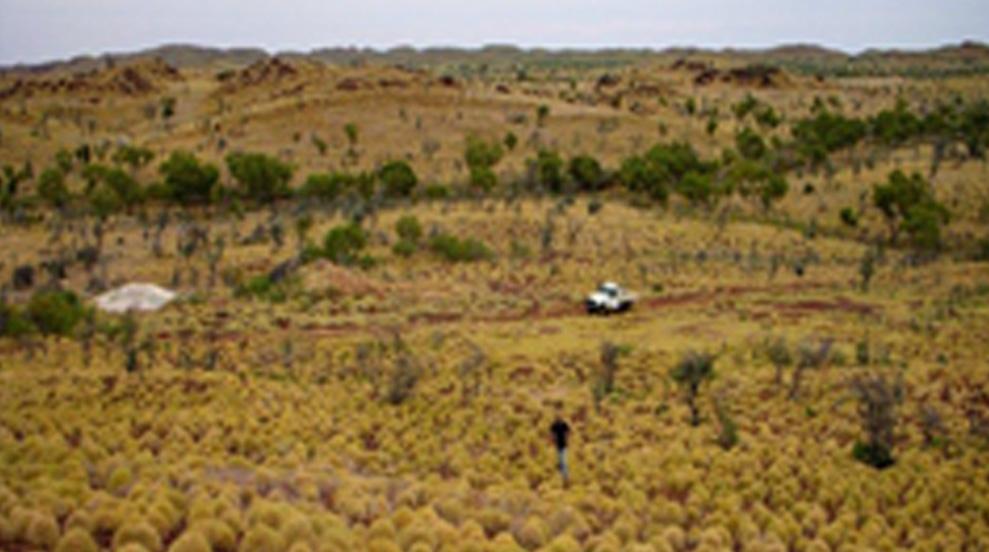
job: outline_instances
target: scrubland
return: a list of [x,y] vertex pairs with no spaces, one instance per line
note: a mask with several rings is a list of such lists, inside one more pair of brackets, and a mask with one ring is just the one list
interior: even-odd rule
[[[2,99],[0,158],[19,188],[4,205],[0,278],[0,549],[16,551],[592,550],[669,551],[983,550],[989,547],[989,380],[986,369],[989,296],[986,166],[974,144],[939,138],[928,115],[941,97],[976,107],[986,91],[982,76],[933,81],[888,77],[825,80],[781,73],[765,88],[740,81],[698,85],[684,69],[627,67],[605,79],[597,73],[450,79],[425,71],[267,62],[221,77],[206,69],[171,71],[149,61],[150,89],[119,90],[118,68],[79,84]],[[823,112],[861,120],[892,109],[899,94],[923,123],[888,144],[876,129],[819,155],[793,128]],[[158,312],[114,315],[92,311],[91,296],[128,281],[152,282],[180,291],[179,299]],[[633,310],[621,316],[589,317],[583,311],[583,297],[603,280],[616,280],[641,295]],[[221,166],[204,197],[160,165],[180,149]],[[570,485],[562,485],[548,428],[558,413],[571,423]],[[731,111],[751,96],[780,115],[783,122],[767,126]],[[975,138],[986,136],[976,113],[946,126]],[[685,362],[699,357],[712,363],[691,388]],[[310,173],[327,173],[323,195],[302,193]],[[746,154],[745,128],[756,129],[767,152]],[[63,149],[61,178],[41,176]],[[124,172],[147,196],[121,193]],[[600,163],[597,172],[571,160],[583,154]],[[782,194],[773,193],[771,174],[787,178]],[[229,152],[264,152],[267,157],[229,159]],[[161,98],[174,97],[174,113],[163,117]],[[210,181],[197,162],[182,169]],[[882,186],[901,194],[884,204]],[[17,272],[34,267],[30,285]]]

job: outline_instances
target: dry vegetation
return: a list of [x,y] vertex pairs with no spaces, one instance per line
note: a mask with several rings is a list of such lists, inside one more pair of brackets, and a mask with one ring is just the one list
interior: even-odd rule
[[[957,141],[941,145],[927,133],[890,146],[870,139],[828,152],[823,163],[786,162],[795,124],[822,111],[865,119],[905,101],[912,113],[926,114],[947,97],[971,106],[987,97],[987,79],[976,74],[930,79],[867,75],[832,79],[719,64],[716,75],[702,56],[688,63],[630,63],[607,70],[562,68],[483,72],[328,65],[309,59],[266,59],[245,65],[171,68],[162,61],[137,60],[82,75],[6,73],[0,79],[0,159],[20,188],[6,198],[0,226],[0,549],[15,551],[593,550],[668,551],[984,550],[989,547],[989,382],[985,361],[989,352],[989,194],[986,163]],[[729,192],[695,202],[682,177],[660,198],[632,187],[620,167],[658,142],[687,141],[703,159],[721,159],[745,127],[756,131],[778,158],[752,156],[788,180],[788,191],[769,199]],[[216,164],[221,194],[175,206],[176,195],[118,196],[112,204],[94,190],[130,179],[148,191],[172,185],[158,167],[179,149]],[[88,309],[91,294],[129,280],[152,282],[181,291],[181,299],[156,313],[115,316]],[[617,280],[642,295],[634,310],[620,317],[587,318],[580,302],[602,280]],[[561,484],[548,429],[557,411],[573,426],[568,488]],[[332,199],[294,195],[312,173],[348,175]],[[535,161],[552,150],[562,157],[564,180],[556,193]],[[874,200],[883,183],[919,191],[907,206]],[[589,153],[603,168],[588,192],[574,190],[591,163],[569,161]],[[741,162],[728,158],[706,177],[721,184]],[[753,121],[768,106],[782,119],[777,126]],[[758,100],[754,115],[736,116],[748,94]],[[249,184],[252,167],[264,173],[264,188]]]

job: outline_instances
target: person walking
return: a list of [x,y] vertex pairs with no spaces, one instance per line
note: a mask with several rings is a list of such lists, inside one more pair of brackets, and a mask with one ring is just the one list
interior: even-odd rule
[[558,455],[558,466],[563,480],[564,486],[568,486],[569,480],[569,474],[566,455],[568,443],[568,437],[570,430],[570,426],[558,414],[550,428],[557,451]]

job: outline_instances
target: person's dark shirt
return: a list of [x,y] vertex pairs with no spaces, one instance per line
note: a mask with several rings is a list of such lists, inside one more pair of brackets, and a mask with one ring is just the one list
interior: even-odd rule
[[568,424],[561,419],[557,419],[552,425],[550,429],[553,434],[557,448],[559,449],[563,449],[567,447],[567,441],[570,428]]

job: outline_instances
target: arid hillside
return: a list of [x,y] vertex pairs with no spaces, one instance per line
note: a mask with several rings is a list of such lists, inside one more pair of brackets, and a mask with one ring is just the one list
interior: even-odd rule
[[[984,47],[970,44],[931,52],[842,54],[805,46],[763,52],[540,52],[501,47],[478,51],[327,51],[277,56],[171,47],[155,53],[3,71],[0,83],[0,550],[169,552],[476,551],[974,551],[988,549],[989,351],[989,80],[982,71]],[[98,308],[106,292],[132,282],[155,284],[177,294],[161,310],[112,312]],[[629,310],[592,316],[587,296],[607,280],[634,292]],[[549,429],[558,415],[570,425],[565,482]]]

